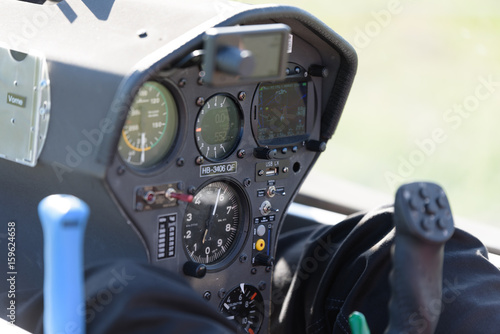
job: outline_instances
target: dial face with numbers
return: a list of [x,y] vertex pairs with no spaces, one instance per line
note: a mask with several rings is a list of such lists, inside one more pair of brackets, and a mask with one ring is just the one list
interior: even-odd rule
[[242,133],[242,118],[239,105],[231,96],[224,94],[217,94],[208,99],[200,110],[196,119],[195,132],[195,138],[198,149],[203,156],[209,160],[216,161],[220,161],[228,157],[236,148],[240,140]]
[[242,283],[237,287],[236,287],[227,293],[220,306],[219,310],[228,320],[236,322],[238,327],[238,333],[246,333],[255,334],[259,332],[264,316],[264,305],[263,298],[258,289],[251,285]]
[[160,83],[155,81],[148,81],[141,86],[137,93],[129,110],[125,124],[122,130],[122,135],[118,147],[118,151],[121,157],[127,164],[132,165],[138,168],[149,168],[160,162],[170,150],[174,144],[175,139],[178,131],[178,110],[173,96],[167,88]]
[[209,184],[200,189],[194,197],[192,202],[188,204],[184,217],[183,226],[183,237],[184,247],[189,258],[196,263],[211,264],[218,263],[226,259],[234,249],[241,237],[244,226],[242,215],[242,202],[240,193],[231,183],[224,181],[217,181]]

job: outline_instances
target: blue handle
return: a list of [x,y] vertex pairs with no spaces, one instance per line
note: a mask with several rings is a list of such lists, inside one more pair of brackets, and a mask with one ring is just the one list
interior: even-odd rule
[[48,334],[57,333],[85,333],[85,305],[83,267],[83,242],[85,229],[89,213],[89,208],[82,200],[70,195],[51,195],[42,200],[37,208],[42,225],[44,238],[44,333]]

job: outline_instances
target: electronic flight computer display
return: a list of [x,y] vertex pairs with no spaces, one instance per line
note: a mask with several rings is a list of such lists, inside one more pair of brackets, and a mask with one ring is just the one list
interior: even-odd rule
[[298,141],[306,135],[307,89],[307,82],[294,82],[283,84],[261,84],[258,89],[257,118],[257,140],[261,145],[272,144],[274,139],[280,139],[287,138],[291,141]]

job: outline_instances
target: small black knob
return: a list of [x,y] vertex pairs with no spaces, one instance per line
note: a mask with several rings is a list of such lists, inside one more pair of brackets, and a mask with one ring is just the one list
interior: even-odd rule
[[255,157],[259,159],[263,159],[268,160],[275,159],[277,155],[277,150],[275,149],[271,149],[264,147],[257,147],[256,149],[255,147],[253,153]]
[[207,269],[205,264],[201,264],[193,262],[194,261],[189,261],[185,263],[183,267],[183,271],[185,275],[190,276],[197,278],[202,278],[206,275],[206,271]]
[[328,77],[329,73],[328,69],[324,66],[318,65],[313,65],[309,67],[308,71],[309,75],[317,77],[321,77],[324,78]]
[[324,152],[326,149],[326,142],[322,141],[313,140],[309,140],[306,144],[306,148],[311,151],[318,152]]
[[270,256],[260,253],[256,255],[254,259],[254,264],[258,265],[267,266],[272,266],[274,263],[274,258]]

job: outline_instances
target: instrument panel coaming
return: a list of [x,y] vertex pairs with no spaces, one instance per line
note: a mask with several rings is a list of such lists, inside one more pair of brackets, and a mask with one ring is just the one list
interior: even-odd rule
[[[228,298],[236,296],[262,305],[262,318],[249,321],[267,327],[271,303],[271,289],[272,261],[280,228],[287,208],[319,153],[307,148],[305,143],[309,140],[320,140],[321,113],[323,106],[323,77],[307,75],[308,68],[315,65],[325,65],[324,58],[316,48],[294,33],[292,28],[293,48],[288,61],[289,74],[283,81],[214,87],[199,83],[199,66],[172,69],[154,74],[139,91],[132,105],[136,112],[148,115],[145,119],[127,119],[117,152],[105,178],[112,193],[145,242],[152,263],[184,275],[199,294],[231,318],[229,307],[237,309]],[[141,105],[140,95],[145,99],[158,98],[168,106],[166,120],[176,124],[176,131],[159,124],[160,115],[156,109]],[[226,117],[230,119],[218,130],[238,129],[229,135],[218,135],[212,130],[212,137],[199,141],[200,132]],[[204,263],[208,271],[203,278],[194,277],[194,273],[186,275],[183,269],[186,263]],[[147,139],[144,133],[132,137],[133,132],[144,126],[145,121],[158,134]],[[261,118],[265,108],[261,100],[269,93],[275,96],[269,108],[271,115],[266,119]],[[141,166],[140,162],[147,160],[144,151],[162,146],[162,152],[150,162]],[[222,155],[214,155],[204,150],[211,145],[223,148]],[[161,145],[163,136],[170,131],[175,131],[175,135],[167,144]],[[330,80],[338,71],[329,59]],[[178,199],[164,196],[173,192],[185,196]],[[172,121],[168,112],[175,112],[178,117]],[[185,201],[188,195],[194,195],[191,204]],[[297,130],[287,132],[292,124]],[[261,126],[267,127],[266,131],[258,131]],[[287,122],[289,126],[285,130],[282,124]],[[200,119],[202,115],[212,120]],[[212,107],[220,112],[211,112]]]

